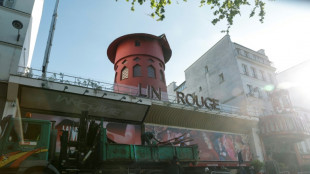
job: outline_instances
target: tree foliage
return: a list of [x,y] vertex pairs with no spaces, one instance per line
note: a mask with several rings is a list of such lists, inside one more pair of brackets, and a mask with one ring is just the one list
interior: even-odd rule
[[[215,25],[219,22],[223,20],[227,20],[227,29],[223,31],[228,33],[230,28],[233,24],[233,21],[236,15],[241,15],[240,8],[243,6],[251,6],[252,8],[251,12],[249,16],[252,17],[256,15],[260,17],[259,21],[263,24],[265,13],[265,2],[263,2],[267,0],[200,0],[200,7],[207,6],[211,7],[210,8],[213,12],[214,17],[211,24]],[[127,2],[131,2],[131,10],[133,11],[135,10],[135,6],[137,3],[141,5],[142,5],[147,2],[149,2],[151,7],[153,11],[151,14],[152,17],[155,18],[157,17],[157,21],[161,21],[165,19],[165,8],[166,6],[171,4],[173,0],[126,0]],[[186,2],[189,0],[179,0],[182,1]],[[178,3],[178,0],[175,1]]]

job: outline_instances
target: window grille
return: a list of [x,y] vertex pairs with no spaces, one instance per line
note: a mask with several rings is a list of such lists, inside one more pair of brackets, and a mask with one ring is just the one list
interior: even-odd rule
[[128,68],[126,67],[124,67],[121,73],[121,80],[128,79]]

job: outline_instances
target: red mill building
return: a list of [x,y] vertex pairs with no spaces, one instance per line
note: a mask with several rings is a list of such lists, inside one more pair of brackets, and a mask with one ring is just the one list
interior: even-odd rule
[[169,60],[171,56],[172,52],[170,48],[169,44],[164,34],[159,36],[155,36],[150,34],[140,33],[130,34],[118,38],[112,42],[108,48],[107,54],[110,60],[114,65],[115,73],[115,84],[118,84],[114,88],[115,92],[125,93],[133,95],[137,95],[137,94],[150,96],[150,98],[154,98],[156,94],[160,97],[163,97],[162,100],[167,98],[167,90],[164,71],[165,71],[165,65]]

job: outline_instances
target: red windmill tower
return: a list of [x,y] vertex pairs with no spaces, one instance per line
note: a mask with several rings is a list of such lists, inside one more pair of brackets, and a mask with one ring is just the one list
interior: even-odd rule
[[172,54],[170,47],[165,35],[155,36],[150,34],[140,33],[130,34],[119,37],[110,44],[107,51],[108,59],[114,64],[115,76],[115,82],[114,91],[120,93],[126,93],[132,95],[144,95],[153,98],[158,98],[162,100],[167,100],[167,89],[165,79],[165,65],[169,60]]

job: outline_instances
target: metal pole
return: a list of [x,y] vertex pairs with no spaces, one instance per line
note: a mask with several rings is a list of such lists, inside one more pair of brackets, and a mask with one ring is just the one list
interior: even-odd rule
[[58,6],[59,2],[59,0],[56,0],[54,11],[50,27],[48,39],[45,51],[44,59],[42,67],[42,78],[45,79],[46,77],[46,72],[48,65],[49,61],[49,57],[51,49],[54,33],[56,25],[57,13]]

